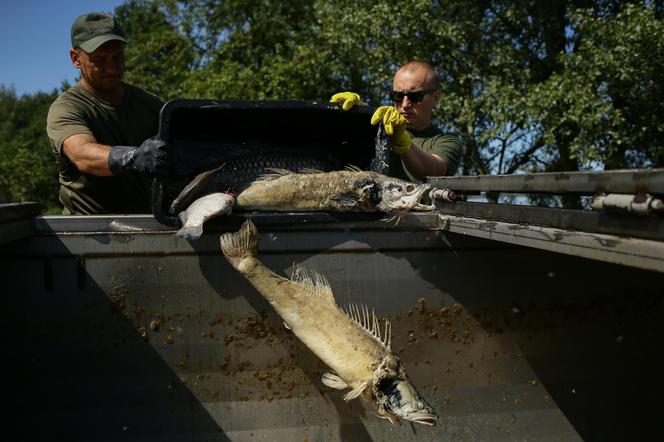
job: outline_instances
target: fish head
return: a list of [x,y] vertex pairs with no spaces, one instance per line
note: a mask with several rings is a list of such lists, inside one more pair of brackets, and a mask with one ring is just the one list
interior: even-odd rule
[[379,414],[394,423],[401,419],[429,426],[436,425],[438,418],[436,411],[422,398],[406,375],[405,370],[396,356],[390,355],[383,362],[376,372],[373,388],[373,393],[377,402]]
[[380,181],[380,201],[378,204],[378,209],[386,213],[403,213],[412,210],[434,210],[434,205],[425,205],[420,202],[422,198],[432,187],[428,184],[418,184],[390,177],[386,177]]

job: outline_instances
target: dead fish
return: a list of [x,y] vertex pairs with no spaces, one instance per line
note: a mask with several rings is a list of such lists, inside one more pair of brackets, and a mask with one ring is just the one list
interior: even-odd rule
[[170,214],[176,214],[188,207],[191,202],[206,194],[220,192],[237,194],[243,190],[260,177],[273,169],[297,171],[315,169],[323,171],[332,170],[335,166],[325,159],[306,156],[300,153],[284,151],[273,152],[267,151],[252,151],[244,152],[241,148],[236,151],[218,167],[201,173],[195,176],[189,184],[181,190],[171,203]]
[[183,188],[178,195],[172,202],[170,208],[170,212],[173,214],[178,214],[185,208],[190,206],[192,202],[202,194],[208,185],[210,178],[210,176],[222,169],[224,165],[222,165],[214,169],[206,171],[197,175],[192,181]]
[[396,423],[402,419],[426,425],[435,425],[438,417],[435,411],[418,393],[406,374],[404,366],[391,350],[391,325],[385,320],[384,333],[375,315],[365,307],[352,305],[343,310],[336,304],[330,285],[323,276],[297,267],[290,279],[279,276],[266,267],[257,257],[258,232],[253,223],[248,219],[237,232],[224,234],[220,238],[222,252],[232,266],[236,269],[266,298],[283,320],[285,325],[313,352],[335,372],[325,373],[322,378],[323,384],[336,389],[351,389],[343,398],[347,401],[361,396],[375,402],[379,416]]
[[[398,217],[411,210],[433,210],[434,206],[419,203],[431,187],[427,184],[416,184],[377,173],[350,167],[346,170],[325,172],[315,170],[298,172],[283,170],[274,170],[254,181],[238,194],[232,205],[239,210],[251,210],[285,212],[381,212]],[[197,200],[179,215],[181,220],[186,218],[188,224],[187,235],[178,234],[189,239],[197,239],[203,231],[202,226],[197,226],[193,222],[203,222],[215,216],[230,213],[228,199],[204,197],[206,203],[194,205]],[[186,200],[186,196],[179,195],[177,199]]]
[[345,170],[328,172],[312,171],[301,173],[281,171],[265,175],[255,181],[237,196],[236,207],[246,210],[259,210],[285,212],[302,212],[319,211],[342,212],[381,212],[394,215],[401,215],[411,210],[433,210],[435,206],[421,204],[420,201],[430,188],[429,184],[416,184],[374,172],[364,171],[350,166]]
[[226,215],[230,214],[232,210],[234,199],[232,195],[225,193],[218,192],[209,194],[197,199],[185,210],[179,213],[179,218],[183,226],[176,232],[176,236],[182,237],[186,239],[197,239],[203,234],[203,224],[208,220],[217,216]]

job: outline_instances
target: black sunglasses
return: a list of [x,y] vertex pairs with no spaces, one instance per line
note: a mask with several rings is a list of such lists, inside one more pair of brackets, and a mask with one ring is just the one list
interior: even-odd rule
[[404,97],[408,97],[409,101],[416,103],[421,102],[424,98],[425,94],[435,92],[438,90],[436,89],[425,89],[427,90],[405,92],[403,91],[396,91],[394,90],[390,92],[390,98],[396,103],[401,103]]

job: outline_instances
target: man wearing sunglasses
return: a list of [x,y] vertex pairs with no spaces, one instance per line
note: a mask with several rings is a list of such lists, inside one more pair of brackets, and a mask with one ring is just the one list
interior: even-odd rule
[[159,98],[122,81],[124,70],[124,49],[127,41],[115,18],[107,13],[90,13],[79,16],[72,24],[70,58],[73,66],[81,72],[78,83],[58,97],[50,107],[47,119],[47,133],[59,166],[59,198],[64,207],[64,214],[151,213],[150,185],[147,174],[166,172],[167,166],[165,146],[162,141],[150,138],[158,132],[159,113],[163,103]]
[[[394,105],[378,107],[372,116],[371,124],[383,124],[389,139],[392,153],[399,158],[391,158],[390,165],[390,175],[405,179],[422,181],[427,176],[438,176],[453,175],[456,171],[464,149],[464,142],[460,135],[443,133],[432,124],[432,113],[440,98],[440,92],[435,71],[430,64],[422,61],[414,60],[405,64],[397,71],[393,80],[393,89],[390,95]],[[347,110],[361,101],[357,93],[343,92],[333,96],[331,101],[342,103],[342,109]]]

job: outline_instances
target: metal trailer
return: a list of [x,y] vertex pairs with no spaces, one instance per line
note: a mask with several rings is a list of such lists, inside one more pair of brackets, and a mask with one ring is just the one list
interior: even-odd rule
[[[257,441],[362,441],[407,440],[494,441],[653,440],[661,438],[658,419],[661,411],[663,355],[660,322],[663,313],[664,247],[660,214],[636,215],[625,210],[573,211],[471,201],[457,196],[482,191],[595,193],[597,180],[605,183],[600,191],[662,195],[662,170],[590,174],[557,174],[559,182],[576,182],[580,188],[554,188],[555,176],[428,178],[439,189],[449,189],[458,197],[437,201],[435,212],[407,214],[395,225],[373,215],[316,213],[308,214],[247,213],[209,222],[201,240],[189,242],[173,236],[175,229],[150,216],[41,216],[35,203],[0,205],[0,255],[4,300],[9,307],[2,316],[3,366],[9,409],[3,430],[14,440]],[[219,233],[236,230],[246,217],[252,217],[260,232],[259,255],[266,265],[284,276],[295,262],[327,276],[339,304],[363,303],[393,323],[393,345],[415,385],[441,416],[438,427],[394,425],[375,416],[373,405],[356,400],[345,403],[341,393],[320,383],[326,367],[284,327],[268,303],[226,262],[219,249]],[[632,182],[632,188],[618,190],[619,181]],[[513,187],[498,185],[499,180],[511,181]],[[541,183],[526,189],[524,183]]]

